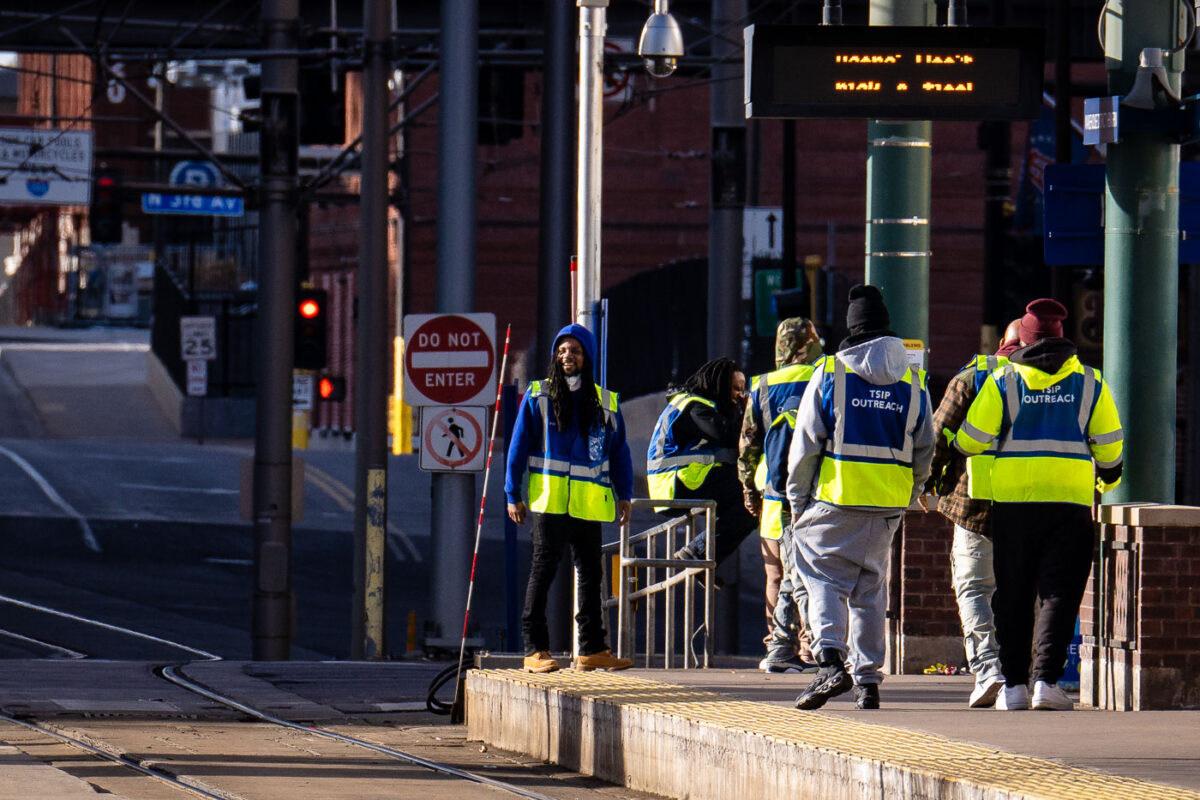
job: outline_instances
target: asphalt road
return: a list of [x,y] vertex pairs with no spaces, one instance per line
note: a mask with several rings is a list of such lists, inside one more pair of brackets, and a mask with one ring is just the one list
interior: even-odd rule
[[[146,331],[0,329],[0,568],[0,595],[66,614],[93,617],[230,659],[250,658],[253,529],[239,512],[240,472],[253,455],[252,441],[199,442],[177,438],[149,396],[145,378],[148,336]],[[349,441],[313,439],[313,449],[293,454],[305,463],[304,512],[293,524],[291,555],[296,610],[293,658],[348,658],[350,651],[354,509],[354,450]],[[418,649],[427,635],[423,622],[431,617],[431,475],[418,469],[417,456],[389,457],[386,579],[387,655],[409,655],[409,617],[416,617]],[[518,530],[516,559],[510,559],[505,548],[502,443],[498,442],[489,485],[471,613],[472,631],[491,650],[506,650],[509,613],[519,613],[529,564],[527,528]],[[0,602],[0,657],[44,655],[43,640],[96,657],[155,659],[165,656],[163,647],[53,615]],[[740,568],[740,592],[722,590],[718,602],[740,601],[740,652],[757,655],[762,625],[762,574],[756,536],[744,542],[740,565],[729,565],[727,583]],[[659,398],[649,398],[644,411],[631,404],[629,414],[646,416],[646,428],[657,414]],[[638,511],[634,524],[647,527],[660,521],[653,514]],[[470,565],[463,564],[461,592],[466,596]],[[606,539],[616,538],[616,526],[606,526]]]

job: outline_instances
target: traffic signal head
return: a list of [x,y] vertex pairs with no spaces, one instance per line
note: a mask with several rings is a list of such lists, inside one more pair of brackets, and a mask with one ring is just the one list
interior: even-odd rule
[[94,176],[89,214],[89,224],[92,243],[119,243],[122,238],[123,211],[122,206],[122,172],[114,169],[96,169]]
[[346,379],[341,376],[323,375],[318,378],[317,385],[317,394],[319,399],[323,402],[339,402],[344,401],[346,394]]
[[294,317],[294,355],[293,364],[296,369],[318,370],[323,369],[327,362],[327,294],[324,290],[314,289],[300,289],[297,293]]

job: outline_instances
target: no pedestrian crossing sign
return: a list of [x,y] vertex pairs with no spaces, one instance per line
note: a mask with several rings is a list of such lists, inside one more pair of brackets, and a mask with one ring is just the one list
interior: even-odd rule
[[486,406],[495,399],[495,316],[489,313],[406,315],[404,323],[405,342],[404,365],[404,401],[413,406]]
[[485,467],[486,409],[481,407],[431,406],[421,409],[420,469],[427,471],[452,472],[479,471]]

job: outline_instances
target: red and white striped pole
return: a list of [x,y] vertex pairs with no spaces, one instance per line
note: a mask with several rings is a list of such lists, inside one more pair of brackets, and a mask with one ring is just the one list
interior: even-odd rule
[[497,429],[511,332],[511,323],[506,328],[505,340],[494,408],[492,426],[488,444],[480,506],[478,518],[462,632],[458,665],[455,682],[454,706],[459,702],[459,689],[465,653],[465,642],[467,637],[469,616],[473,594],[482,527],[495,438]]

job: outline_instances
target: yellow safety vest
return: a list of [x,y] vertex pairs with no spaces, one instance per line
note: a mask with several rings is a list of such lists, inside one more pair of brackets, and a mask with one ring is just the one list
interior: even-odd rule
[[[543,436],[540,451],[531,451],[528,461],[528,493],[530,510],[537,513],[564,514],[583,520],[609,522],[616,518],[616,507],[610,472],[607,442],[600,447],[601,457],[584,463],[572,462],[569,453],[552,453],[549,434],[552,411],[549,393],[538,380],[529,384],[529,395],[537,405],[541,416]],[[596,385],[601,411],[605,417],[601,434],[594,431],[590,435],[609,436],[615,430],[618,410],[618,394]]]

